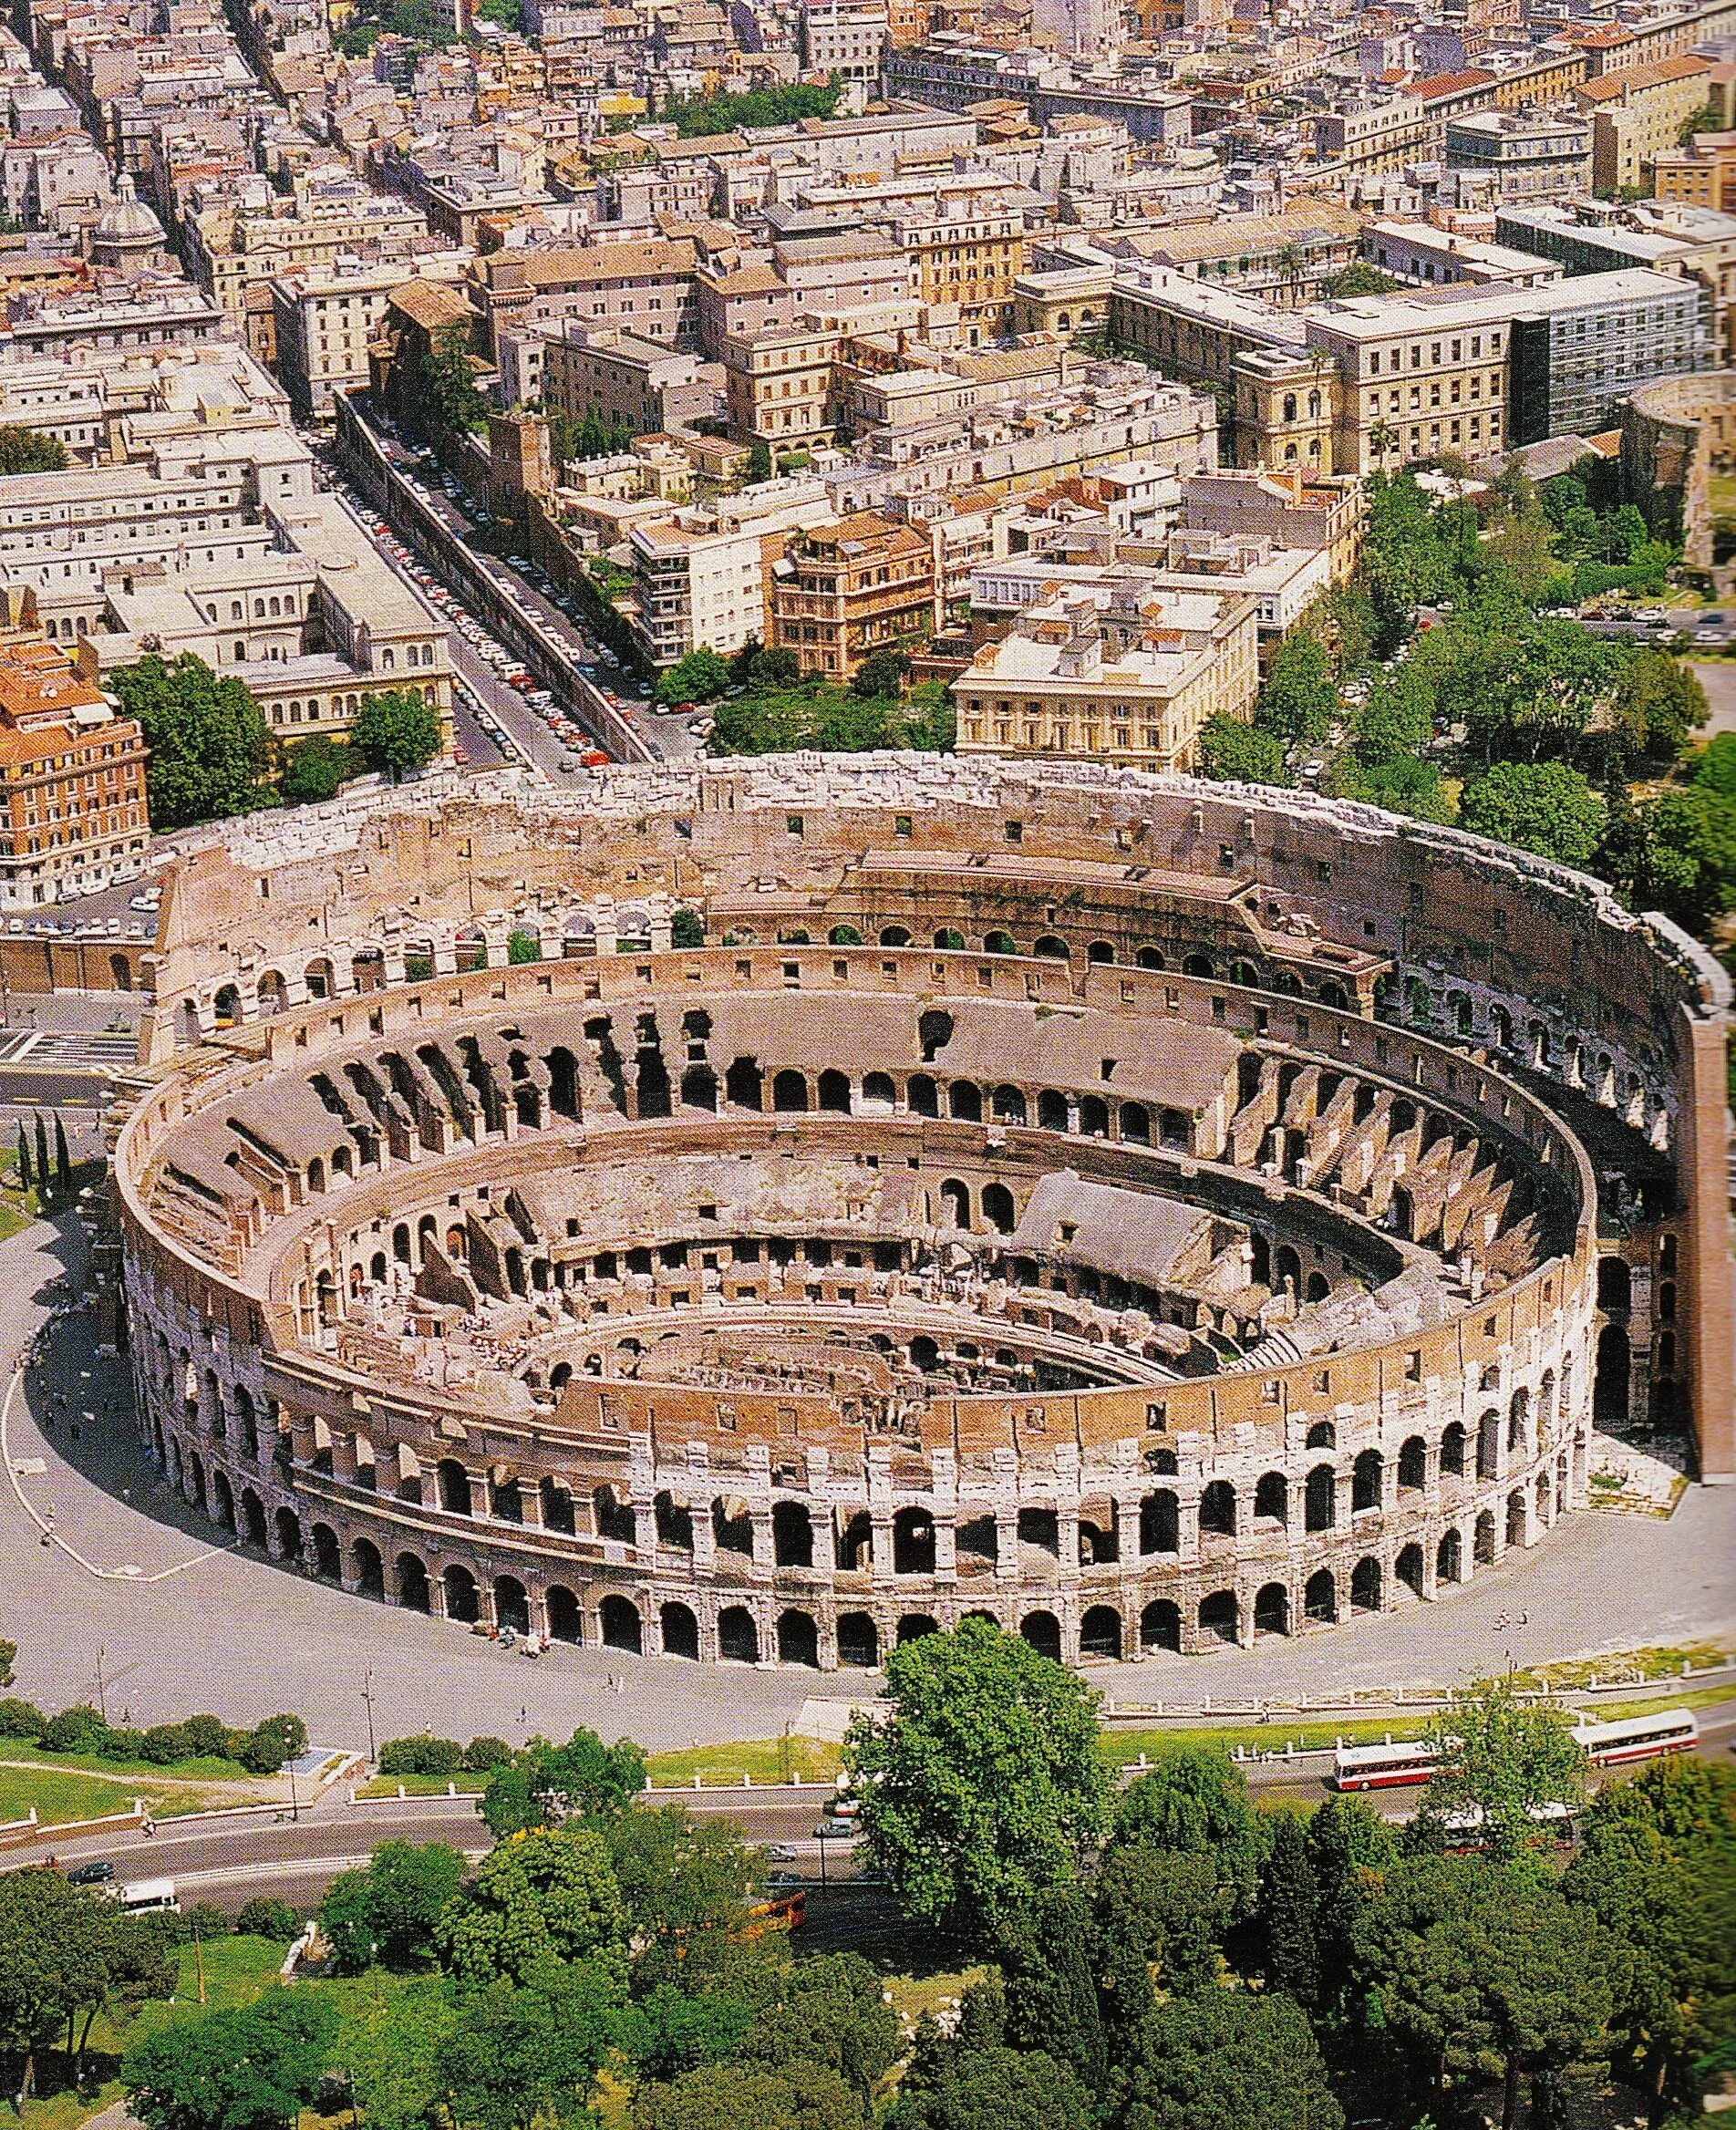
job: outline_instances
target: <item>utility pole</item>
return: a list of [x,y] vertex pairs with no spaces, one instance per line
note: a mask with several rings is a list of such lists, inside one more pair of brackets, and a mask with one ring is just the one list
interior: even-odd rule
[[104,1722],[107,1723],[106,1691],[104,1675],[104,1666],[107,1648],[99,1646],[97,1657],[97,1675],[96,1679],[99,1712]]

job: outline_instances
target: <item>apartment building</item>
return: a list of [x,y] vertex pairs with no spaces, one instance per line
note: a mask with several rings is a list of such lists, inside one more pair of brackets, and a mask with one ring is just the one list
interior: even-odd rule
[[1005,636],[980,647],[953,685],[958,721],[957,751],[1080,756],[1123,767],[1182,772],[1197,765],[1199,732],[1212,716],[1250,717],[1258,685],[1256,603],[1244,594],[1160,590],[1135,573],[1133,580],[1039,601],[1025,609]]
[[418,250],[431,250],[423,215],[408,202],[353,185],[343,191],[308,191],[261,208],[239,210],[226,198],[185,219],[183,233],[191,276],[212,296],[232,330],[244,326],[250,295],[282,275],[332,267],[341,256],[407,258]]
[[727,655],[752,636],[763,641],[768,624],[767,548],[771,537],[830,521],[834,515],[823,488],[812,481],[776,483],[744,491],[710,509],[690,509],[634,522],[627,529],[637,611],[634,625],[644,653],[654,665],[666,667],[702,644]]
[[1606,74],[1585,83],[1575,92],[1575,102],[1592,120],[1592,188],[1607,196],[1645,190],[1653,159],[1679,148],[1684,124],[1708,103],[1712,62],[1697,55],[1685,53]]
[[600,328],[568,320],[560,332],[544,335],[540,372],[542,398],[546,407],[574,422],[594,412],[604,423],[645,435],[713,418],[723,405],[724,372],[719,365],[702,362],[697,356],[661,346],[620,328]]
[[1447,122],[1444,131],[1444,157],[1449,171],[1487,180],[1495,201],[1502,204],[1565,197],[1588,190],[1592,181],[1594,125],[1590,118],[1569,110],[1482,109]]
[[775,450],[787,451],[830,439],[836,427],[835,367],[842,336],[835,330],[795,327],[759,334],[748,339],[725,341],[722,350],[726,424],[730,436],[744,443],[762,442]]
[[1326,284],[1358,260],[1362,216],[1331,200],[1308,197],[1294,202],[1277,215],[1225,215],[1197,225],[1105,238],[1105,249],[1196,281],[1291,308],[1318,298]]
[[1321,477],[1293,467],[1285,473],[1223,469],[1197,472],[1182,481],[1182,514],[1187,527],[1236,535],[1263,535],[1282,547],[1315,550],[1326,554],[1329,579],[1336,584],[1348,580],[1360,552],[1367,511],[1366,492],[1360,481],[1348,477]]
[[1609,425],[1622,398],[1649,381],[1713,367],[1710,298],[1699,284],[1676,275],[1635,269],[1570,280],[1547,292],[1534,292],[1535,301],[1515,318],[1512,329],[1510,440],[1523,445],[1557,435],[1587,435]]
[[305,268],[275,276],[269,282],[278,374],[298,411],[317,419],[330,419],[334,399],[367,384],[369,374],[369,347],[385,319],[391,295],[412,279],[454,288],[467,281],[474,254],[462,248],[420,252],[412,263],[397,256],[371,261],[339,256],[330,266]]
[[847,681],[872,655],[931,637],[937,624],[933,543],[924,533],[876,512],[864,512],[790,534],[768,578],[767,645],[793,651],[804,670]]
[[1011,327],[1015,281],[1028,264],[1030,243],[1022,210],[1016,208],[960,210],[944,198],[896,213],[889,225],[894,245],[914,265],[917,294],[925,304],[956,305],[967,341],[974,346],[982,336],[998,337]]
[[1348,299],[1316,306],[1307,315],[1309,346],[1328,359],[1336,372],[1331,470],[1362,476],[1384,467],[1451,450],[1473,460],[1498,455],[1512,440],[1507,421],[1508,340],[1515,302],[1531,293],[1452,286],[1394,296]]
[[804,69],[840,79],[877,85],[883,55],[891,27],[885,0],[801,0],[798,12],[798,47]]
[[1727,214],[1736,213],[1736,133],[1722,132],[1698,134],[1689,146],[1658,153],[1652,162],[1654,197],[1660,202],[1697,207]]
[[120,715],[114,698],[80,672],[68,655],[30,632],[12,630],[0,636],[0,909],[26,909],[88,894],[140,873],[150,838],[145,784],[146,750],[139,724]]
[[685,348],[697,346],[698,317],[695,287],[697,252],[691,239],[656,239],[541,249],[497,250],[478,261],[471,275],[472,296],[489,322],[491,334],[504,326],[557,326],[566,318],[618,326],[655,343]]

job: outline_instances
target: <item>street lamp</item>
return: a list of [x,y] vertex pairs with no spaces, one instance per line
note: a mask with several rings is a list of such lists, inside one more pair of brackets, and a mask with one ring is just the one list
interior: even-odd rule
[[292,1821],[296,1825],[299,1821],[299,1802],[294,1764],[293,1760],[287,1763],[292,1797]]
[[97,1655],[97,1675],[96,1679],[99,1712],[103,1722],[107,1724],[106,1693],[104,1675],[104,1665],[106,1655],[106,1647],[99,1646]]
[[366,1706],[370,1766],[377,1758],[372,1683],[374,1675],[371,1668],[365,1671],[361,1696]]
[[[1496,1633],[1503,1636],[1529,1625],[1529,1615],[1527,1609],[1514,1616],[1503,1611],[1494,1622]],[[1512,1647],[1510,1643],[1506,1649],[1508,1681],[1510,1685],[1515,1674],[1516,1665]]]

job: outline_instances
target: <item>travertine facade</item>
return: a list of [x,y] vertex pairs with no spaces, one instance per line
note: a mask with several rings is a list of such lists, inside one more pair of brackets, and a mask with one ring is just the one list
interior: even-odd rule
[[581,800],[514,784],[443,785],[189,839],[167,884],[148,1049],[165,1069],[126,1122],[117,1151],[129,1338],[145,1430],[173,1479],[216,1523],[375,1598],[670,1655],[871,1665],[899,1638],[982,1611],[1067,1658],[1194,1649],[1436,1598],[1511,1548],[1534,1546],[1582,1499],[1593,1412],[1671,1411],[1691,1422],[1707,1475],[1733,1471],[1723,1119],[1726,979],[1687,938],[1545,863],[1352,807],[1093,767],[814,757],[604,774]]

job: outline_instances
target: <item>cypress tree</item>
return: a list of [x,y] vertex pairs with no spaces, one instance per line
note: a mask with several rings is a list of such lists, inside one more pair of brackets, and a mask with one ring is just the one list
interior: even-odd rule
[[19,1186],[22,1191],[29,1191],[33,1183],[32,1168],[25,1125],[21,1118],[17,1126],[17,1165]]
[[1317,2002],[1319,1990],[1319,1889],[1304,1822],[1287,1814],[1276,1820],[1270,1854],[1263,1874],[1260,1913],[1266,1941],[1266,1964],[1269,1982],[1308,2006]]
[[1041,1891],[1002,1955],[1008,2043],[1018,2048],[1039,2049],[1070,2064],[1093,2094],[1104,2094],[1109,2079],[1109,2055],[1097,1985],[1090,1960],[1095,1937],[1091,1912],[1082,1895],[1069,1887],[1051,1887]]
[[50,1169],[46,1127],[40,1112],[35,1112],[34,1117],[34,1128],[36,1175],[40,1203],[46,1205],[51,1197]]
[[59,1194],[69,1202],[72,1195],[72,1169],[67,1138],[62,1119],[57,1111],[54,1119],[57,1181]]

